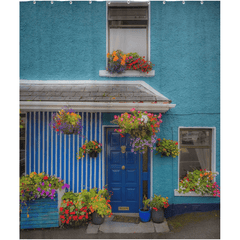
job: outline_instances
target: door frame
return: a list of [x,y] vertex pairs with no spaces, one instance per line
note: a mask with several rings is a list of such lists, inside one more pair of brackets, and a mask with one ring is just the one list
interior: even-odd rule
[[[106,159],[107,161],[106,154],[107,149],[106,138],[107,128],[119,128],[119,125],[102,125],[102,148],[103,149],[102,153],[103,153],[102,157],[103,161],[102,174],[102,186],[104,186],[109,183],[107,183],[107,164]],[[148,183],[149,188],[148,192],[151,200],[153,197],[153,158],[153,154],[150,150],[149,153],[149,176],[149,185]],[[142,155],[140,158],[141,162],[139,171],[140,177],[140,187],[139,192],[141,197],[143,189],[142,188],[142,181],[141,183],[142,178],[141,173],[142,175]],[[142,206],[142,199],[140,199],[140,206]]]

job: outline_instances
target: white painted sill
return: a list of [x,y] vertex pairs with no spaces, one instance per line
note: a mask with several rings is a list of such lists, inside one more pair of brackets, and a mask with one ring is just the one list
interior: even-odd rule
[[194,193],[196,192],[181,193],[180,194],[176,188],[174,191],[174,196],[176,196],[180,197],[178,196],[183,197],[190,197],[188,196],[193,197],[215,197],[209,194],[203,194],[205,195]]
[[150,71],[149,73],[145,73],[135,70],[127,70],[123,73],[118,73],[110,74],[108,71],[104,70],[99,70],[99,76],[102,77],[154,77],[155,75],[155,70]]

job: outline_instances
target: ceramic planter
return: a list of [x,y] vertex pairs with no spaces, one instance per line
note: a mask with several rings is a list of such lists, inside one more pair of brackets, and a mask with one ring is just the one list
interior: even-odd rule
[[139,209],[139,216],[142,222],[148,222],[150,220],[151,216],[151,209],[150,209],[147,211],[143,211],[143,209]]
[[94,212],[92,214],[92,223],[96,225],[101,225],[104,221],[104,217],[100,216],[98,213]]
[[164,209],[162,208],[158,209],[157,210],[157,211],[153,209],[152,212],[152,221],[156,223],[162,223],[164,220]]

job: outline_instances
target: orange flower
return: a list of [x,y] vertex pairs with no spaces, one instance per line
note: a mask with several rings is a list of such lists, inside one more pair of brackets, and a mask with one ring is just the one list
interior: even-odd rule
[[203,175],[204,174],[200,174],[201,178]]
[[107,58],[109,58],[110,54],[108,52],[107,54]]
[[116,55],[113,59],[113,61],[117,61],[119,59]]

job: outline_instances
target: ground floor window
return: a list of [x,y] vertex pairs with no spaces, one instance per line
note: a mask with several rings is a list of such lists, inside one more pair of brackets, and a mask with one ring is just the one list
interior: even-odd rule
[[214,136],[213,132],[214,128],[188,128],[180,127],[179,130],[180,137],[179,146],[181,150],[179,158],[179,178],[183,178],[187,173],[187,171],[191,172],[197,169],[205,169],[210,171],[214,171],[213,167],[214,165],[213,151],[213,147],[215,139],[212,137]]

